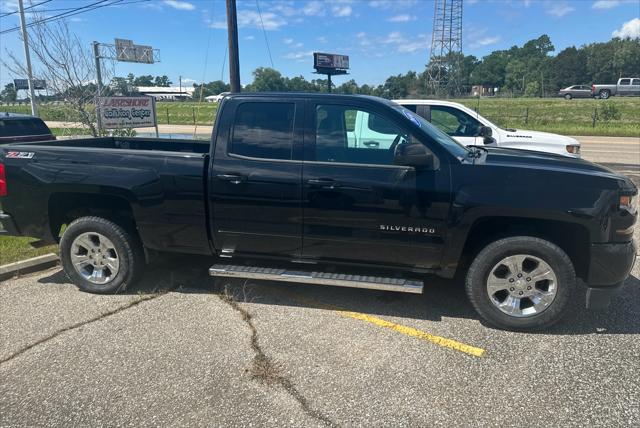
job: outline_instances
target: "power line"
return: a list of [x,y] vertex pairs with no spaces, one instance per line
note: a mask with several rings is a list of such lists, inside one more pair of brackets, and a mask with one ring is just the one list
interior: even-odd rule
[[[35,25],[54,21],[62,19],[79,14],[95,10],[97,9],[122,3],[124,0],[112,0],[111,3],[106,3],[111,0],[101,0],[85,6],[73,9],[69,12],[65,12],[35,21],[33,21],[26,26],[28,28]],[[1,31],[0,30],[0,34],[3,34],[19,30],[20,26]]]
[[258,12],[265,41],[272,69],[273,67],[274,69],[274,63],[272,57],[270,48],[267,35],[265,29],[261,12],[259,4],[259,0],[256,0],[256,4]]
[[[42,9],[29,11],[28,13],[46,13],[53,12],[68,11],[72,11],[77,9],[72,7],[68,7],[66,8]],[[152,0],[131,0],[124,2],[116,4],[119,6],[122,6],[130,4],[148,2]],[[25,12],[27,12],[26,9]],[[51,1],[53,0],[48,0]]]
[[[25,8],[24,7],[24,11],[26,11],[36,7],[50,2],[54,0],[46,0],[36,4],[32,4],[32,5]],[[0,14],[0,18],[12,15],[19,13],[19,10],[16,10],[16,11],[5,13],[1,15]]]

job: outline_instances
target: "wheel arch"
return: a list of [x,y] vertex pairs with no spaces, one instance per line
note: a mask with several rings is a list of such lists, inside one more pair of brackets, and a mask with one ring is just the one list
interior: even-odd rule
[[63,226],[68,224],[79,217],[92,216],[101,217],[114,222],[137,236],[137,227],[131,202],[123,196],[108,194],[104,194],[76,192],[61,192],[51,194],[48,201],[48,211],[50,232],[54,239],[58,240]]
[[587,277],[589,269],[589,249],[590,235],[588,229],[582,225],[574,223],[556,220],[538,219],[515,217],[485,217],[477,219],[472,225],[464,243],[458,270],[466,269],[478,252],[492,242],[508,237],[519,236],[530,236],[546,240],[560,247],[572,261],[577,276],[583,279]]

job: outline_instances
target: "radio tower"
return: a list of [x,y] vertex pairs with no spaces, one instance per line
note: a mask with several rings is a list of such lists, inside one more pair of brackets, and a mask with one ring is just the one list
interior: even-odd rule
[[447,95],[456,95],[460,93],[460,59],[462,55],[462,0],[435,0],[433,30],[430,55],[428,67],[428,76],[427,87],[428,93],[438,96]]

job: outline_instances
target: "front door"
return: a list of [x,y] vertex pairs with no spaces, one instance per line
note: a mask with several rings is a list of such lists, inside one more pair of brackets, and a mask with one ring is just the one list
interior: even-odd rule
[[[307,113],[303,178],[303,206],[304,212],[303,257],[314,260],[395,266],[401,265],[428,268],[438,265],[443,247],[445,222],[449,205],[449,166],[435,160],[436,168],[420,169],[394,164],[394,150],[398,144],[421,143],[386,116],[383,111],[373,111],[352,101],[348,104],[309,101]],[[367,131],[356,128],[356,120],[360,117],[367,117]],[[376,134],[384,134],[380,141],[374,141]],[[384,142],[391,139],[391,147]],[[370,144],[358,144],[365,140]]]
[[304,102],[281,102],[267,98],[251,99],[235,98],[226,102],[219,128],[223,134],[216,136],[215,151],[210,170],[210,189],[209,194],[212,231],[215,247],[222,255],[269,256],[296,258],[300,256],[302,243],[301,172],[302,127],[304,115]]

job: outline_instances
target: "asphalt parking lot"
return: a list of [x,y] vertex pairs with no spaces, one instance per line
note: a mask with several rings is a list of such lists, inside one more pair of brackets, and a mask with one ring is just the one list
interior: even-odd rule
[[[577,294],[564,321],[546,333],[530,334],[503,332],[482,325],[467,300],[460,282],[437,280],[426,283],[424,296],[291,284],[209,279],[206,275],[209,260],[172,256],[150,266],[143,282],[123,295],[103,296],[80,293],[57,268],[0,283],[0,426],[125,425],[220,426],[224,425],[333,426],[452,426],[469,425],[640,426],[640,266],[637,262],[622,292],[605,313],[584,310],[584,290]],[[640,185],[640,140],[584,137],[583,156],[623,172]]]

